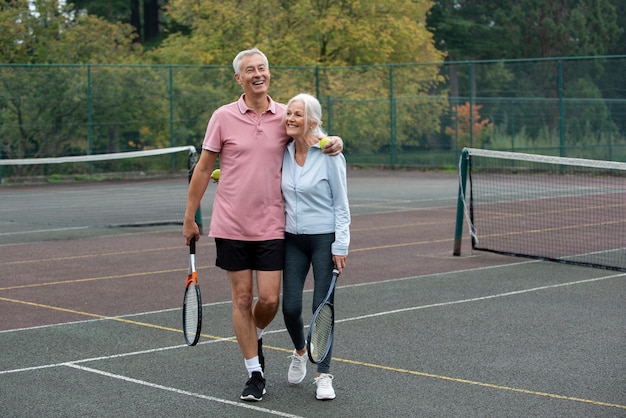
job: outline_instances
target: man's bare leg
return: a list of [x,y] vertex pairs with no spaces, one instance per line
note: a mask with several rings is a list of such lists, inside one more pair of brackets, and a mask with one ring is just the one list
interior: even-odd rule
[[256,271],[257,278],[258,300],[253,309],[252,313],[256,327],[262,329],[266,328],[274,318],[279,308],[280,291],[281,283],[281,277],[282,271]]
[[229,271],[228,275],[231,285],[231,291],[233,304],[232,309],[232,319],[233,329],[237,338],[241,351],[245,359],[250,359],[257,356],[257,338],[256,327],[252,313],[252,305],[254,297],[253,290],[253,278],[251,270],[243,270],[239,271]]

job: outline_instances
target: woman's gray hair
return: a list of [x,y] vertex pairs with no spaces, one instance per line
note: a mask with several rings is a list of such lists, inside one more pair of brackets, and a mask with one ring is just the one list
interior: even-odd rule
[[[287,108],[292,102],[297,101],[303,102],[304,106],[304,114],[305,126],[304,124],[305,133],[309,128],[309,124],[312,122],[316,123],[315,127],[312,131],[312,135],[318,138],[321,138],[327,136],[326,132],[322,129],[322,106],[316,97],[306,93],[302,93],[293,97],[287,102]],[[286,112],[283,116],[283,123],[285,118]]]
[[240,51],[236,56],[233,61],[233,67],[235,74],[240,74],[240,70],[241,61],[243,57],[252,55],[257,54],[261,55],[264,61],[267,68],[269,69],[269,62],[265,54],[255,47],[251,49]]

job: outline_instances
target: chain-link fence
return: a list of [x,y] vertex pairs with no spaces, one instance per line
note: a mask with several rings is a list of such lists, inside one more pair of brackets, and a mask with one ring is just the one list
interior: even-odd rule
[[[626,156],[626,56],[613,56],[532,60],[423,63],[349,67],[271,67],[271,96],[282,103],[301,91],[316,94],[324,106],[324,125],[329,132],[344,138],[346,159],[350,165],[394,167],[448,168],[456,165],[460,151],[464,146],[575,157],[624,161]],[[83,155],[187,145],[200,146],[208,119],[217,107],[237,99],[242,88],[234,81],[232,66],[80,65],[0,65],[0,119],[1,159]]]

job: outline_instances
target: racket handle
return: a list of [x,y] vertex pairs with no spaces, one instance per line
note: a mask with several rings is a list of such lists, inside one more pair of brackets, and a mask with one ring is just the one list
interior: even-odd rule
[[194,238],[193,237],[190,241],[190,254],[195,254],[196,250],[196,239]]

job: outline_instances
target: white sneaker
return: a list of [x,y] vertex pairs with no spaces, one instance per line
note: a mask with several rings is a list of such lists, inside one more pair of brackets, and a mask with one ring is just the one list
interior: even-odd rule
[[303,381],[306,375],[306,368],[308,359],[306,353],[301,356],[297,354],[295,349],[293,353],[290,357],[291,361],[288,372],[288,382],[291,384],[297,384]]
[[316,392],[316,399],[321,400],[330,400],[335,399],[335,392],[332,385],[333,375],[324,373],[314,379],[314,383],[317,387]]

